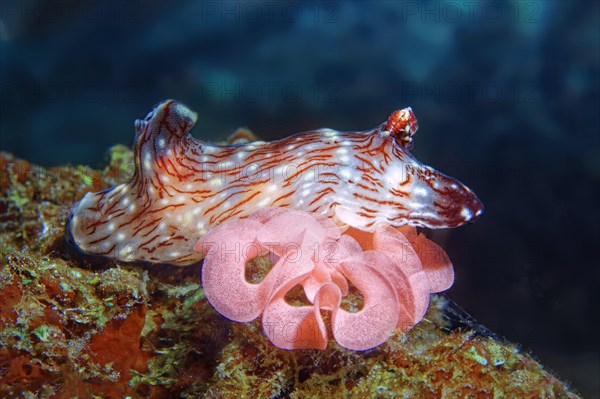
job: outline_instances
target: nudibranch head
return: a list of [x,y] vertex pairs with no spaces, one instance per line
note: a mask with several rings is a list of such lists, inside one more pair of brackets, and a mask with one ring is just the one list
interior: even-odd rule
[[394,195],[406,196],[410,199],[402,202],[397,212],[402,215],[409,213],[405,224],[434,228],[456,227],[474,220],[483,213],[483,204],[471,190],[459,181],[417,161],[409,151],[413,148],[413,137],[418,129],[418,123],[411,107],[393,111],[381,128],[383,136],[394,139],[383,145],[384,150],[400,163],[391,162],[387,171],[387,180],[391,182]]
[[167,100],[157,105],[146,118],[135,122],[134,159],[134,175],[128,182],[100,192],[87,194],[73,207],[67,223],[67,235],[82,252],[102,255],[120,260],[189,265],[201,259],[202,255],[193,250],[194,243],[211,228],[228,219],[244,218],[261,208],[272,207],[293,208],[324,216],[364,231],[373,231],[381,224],[395,226],[409,225],[435,228],[455,227],[474,220],[482,213],[483,207],[474,193],[460,182],[420,163],[410,152],[412,137],[417,129],[417,120],[410,108],[394,111],[385,123],[369,131],[343,132],[325,129],[302,133],[269,143],[255,141],[237,145],[217,146],[193,138],[189,133],[198,116],[184,105],[173,100]]

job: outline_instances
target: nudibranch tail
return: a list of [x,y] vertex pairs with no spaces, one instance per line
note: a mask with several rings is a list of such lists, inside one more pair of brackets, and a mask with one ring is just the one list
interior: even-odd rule
[[246,217],[259,208],[271,207],[294,208],[329,217],[362,230],[373,231],[380,222],[398,227],[406,224],[434,228],[455,227],[474,220],[482,213],[483,207],[473,192],[458,181],[422,164],[410,153],[413,137],[417,129],[417,120],[410,108],[395,111],[384,124],[365,132],[340,132],[328,128],[298,134],[273,142],[245,142],[239,145],[217,146],[193,138],[189,133],[197,119],[197,114],[175,100],[167,100],[157,105],[146,118],[135,122],[134,161],[134,174],[129,182],[100,192],[86,194],[72,209],[67,226],[68,233],[77,247],[84,252],[102,255],[125,261],[140,261],[186,265],[200,260],[202,256],[193,250],[194,243],[212,227],[228,219]]

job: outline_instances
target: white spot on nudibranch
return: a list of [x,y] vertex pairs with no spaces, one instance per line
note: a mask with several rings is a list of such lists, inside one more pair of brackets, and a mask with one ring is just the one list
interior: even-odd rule
[[414,210],[419,210],[425,207],[425,205],[419,202],[413,201],[412,200],[409,204],[410,208],[412,208]]
[[470,219],[472,217],[472,213],[469,209],[465,208],[464,207],[461,211],[461,216],[465,219]]
[[134,259],[135,249],[134,245],[130,244],[127,244],[127,245],[120,249],[118,253],[119,257],[122,259],[126,260],[130,260]]
[[149,170],[151,170],[152,166],[152,158],[150,153],[146,153],[144,156],[143,165],[144,169]]
[[338,132],[332,129],[323,128],[325,129],[320,129],[321,134],[325,137],[336,137],[338,133]]
[[209,183],[210,185],[216,187],[221,186],[223,184],[223,180],[220,178],[214,178],[209,181]]
[[413,190],[414,195],[425,197],[429,194],[428,193],[426,189],[422,187],[418,187]]
[[267,205],[271,200],[271,197],[266,197],[257,204],[259,207],[263,207]]

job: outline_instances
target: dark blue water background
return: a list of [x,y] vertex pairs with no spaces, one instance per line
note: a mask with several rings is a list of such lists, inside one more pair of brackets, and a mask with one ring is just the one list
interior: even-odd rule
[[421,160],[467,183],[486,204],[486,213],[475,225],[434,233],[453,259],[458,277],[448,294],[490,329],[524,346],[589,397],[598,395],[598,267],[600,180],[599,115],[600,18],[598,1],[363,1],[272,2],[114,1],[4,1],[0,2],[0,148],[43,165],[78,163],[100,166],[107,148],[116,143],[132,144],[134,118],[143,117],[157,101],[175,97],[199,112],[199,123],[193,134],[204,139],[221,139],[238,126],[248,126],[265,139],[279,138],[291,133],[325,126],[341,130],[367,129],[381,123],[395,109],[412,106],[420,122],[414,151]]

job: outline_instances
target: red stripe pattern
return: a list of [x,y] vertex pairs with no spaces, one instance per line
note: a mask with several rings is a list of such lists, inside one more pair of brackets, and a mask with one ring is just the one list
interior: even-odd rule
[[200,261],[201,255],[193,251],[193,246],[211,227],[231,218],[244,218],[259,208],[272,206],[294,208],[323,215],[365,231],[373,231],[380,222],[399,227],[406,224],[434,228],[455,227],[474,220],[482,213],[483,207],[472,191],[458,181],[420,163],[410,152],[417,122],[410,108],[395,111],[384,124],[365,132],[342,132],[326,129],[302,133],[269,143],[258,141],[238,145],[218,146],[195,139],[189,133],[198,115],[177,101],[168,100],[161,103],[143,120],[137,120],[134,151],[135,173],[129,182],[100,192],[87,194],[74,206],[66,228],[75,245],[83,252],[107,256],[124,261],[140,261],[186,265]]

